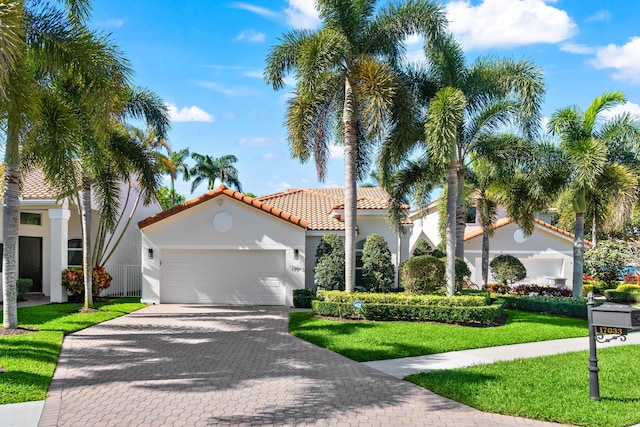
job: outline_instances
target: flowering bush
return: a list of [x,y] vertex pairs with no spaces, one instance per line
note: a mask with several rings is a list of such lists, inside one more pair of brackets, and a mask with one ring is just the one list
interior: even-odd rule
[[[67,269],[62,272],[62,285],[66,288],[74,295],[81,295],[84,291],[84,287],[83,268],[73,267]],[[112,278],[103,266],[95,266],[92,271],[92,295],[97,296],[101,290],[108,288],[111,284]]]
[[515,287],[511,290],[511,294],[521,296],[542,296],[565,297],[571,297],[573,292],[569,289],[550,287],[549,286],[531,285],[520,285]]
[[505,285],[500,283],[488,283],[486,286],[486,290],[490,292],[490,293],[499,294],[508,294],[511,292],[511,288],[509,285]]
[[623,282],[624,280],[624,284],[640,284],[640,275],[635,275],[631,273],[627,273],[624,277]]

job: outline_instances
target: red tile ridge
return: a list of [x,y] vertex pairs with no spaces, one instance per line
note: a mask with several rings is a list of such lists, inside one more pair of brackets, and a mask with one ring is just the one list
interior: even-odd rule
[[282,211],[267,204],[236,191],[228,188],[222,183],[218,188],[209,191],[195,198],[154,215],[137,223],[140,229],[141,229],[165,219],[220,195],[223,194],[230,197],[294,224],[303,228],[308,228],[308,222],[291,214]]

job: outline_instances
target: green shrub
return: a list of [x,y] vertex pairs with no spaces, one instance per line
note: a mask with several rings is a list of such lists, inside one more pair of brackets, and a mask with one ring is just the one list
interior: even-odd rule
[[616,291],[621,292],[640,292],[640,285],[636,284],[622,284],[618,286],[617,285]]
[[[66,288],[74,295],[82,295],[84,292],[84,287],[83,268],[73,267],[67,269],[62,272],[62,285]],[[97,296],[101,290],[106,289],[111,285],[112,278],[103,266],[95,266],[92,271],[92,295]]]
[[478,306],[487,305],[487,301],[485,295],[478,295],[456,296],[449,297],[437,295],[410,295],[399,293],[379,293],[359,292],[347,293],[343,291],[323,291],[318,293],[318,299],[327,302],[335,302],[351,304],[357,300],[364,303],[383,304],[416,305],[451,306]]
[[425,294],[443,290],[445,283],[445,266],[442,261],[432,256],[424,255],[410,258],[404,265],[401,273],[403,278],[403,285],[407,293],[412,294]]
[[322,238],[316,252],[316,265],[314,269],[314,281],[317,286],[326,289],[344,289],[345,285],[345,259],[344,246],[342,240],[335,234],[325,234]]
[[464,259],[457,257],[455,260],[455,282],[457,290],[461,290],[465,284],[466,280],[471,276],[471,272],[467,264]]
[[586,299],[580,299],[560,297],[528,297],[500,296],[499,300],[503,300],[505,309],[514,309],[532,312],[567,316],[568,317],[580,318],[587,319],[587,310]]
[[21,278],[16,281],[17,296],[17,300],[19,301],[23,301],[25,300],[24,295],[30,290],[33,285],[33,280],[28,278]]
[[504,285],[510,285],[524,279],[526,276],[526,269],[519,259],[511,255],[506,255],[499,255],[493,258],[490,264],[491,271],[494,278]]
[[391,258],[391,253],[387,243],[381,235],[377,234],[370,234],[366,239],[362,253],[362,266],[363,280],[365,285],[369,290],[377,292],[384,292],[389,290],[394,283],[395,275],[395,270]]
[[630,261],[629,252],[625,243],[609,240],[599,241],[597,246],[586,251],[584,255],[584,264],[585,270],[592,274],[596,278],[610,285],[617,285],[618,278],[626,271],[626,267]]
[[294,307],[299,308],[311,308],[311,302],[315,297],[311,289],[293,289],[293,301]]
[[422,305],[382,304],[363,303],[360,309],[354,308],[353,303],[333,302],[314,300],[312,304],[312,312],[317,315],[350,319],[385,320],[420,321],[429,321],[453,324],[493,324],[503,313],[503,304],[495,304],[488,306],[472,306],[468,307],[450,306]]
[[611,302],[628,303],[636,303],[640,302],[640,292],[636,291],[632,292],[623,291],[623,292],[615,290],[605,290],[604,293],[607,300]]

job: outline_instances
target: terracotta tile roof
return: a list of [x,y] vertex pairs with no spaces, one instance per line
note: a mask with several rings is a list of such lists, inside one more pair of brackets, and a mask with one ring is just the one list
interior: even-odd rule
[[[535,218],[534,217],[533,223],[549,229],[557,233],[570,238],[574,240],[575,235],[567,231]],[[514,222],[513,218],[505,217],[506,218],[501,218],[496,221],[491,228],[493,230],[503,227]],[[481,228],[473,231],[465,234],[464,239],[466,241],[482,235],[483,232]],[[584,240],[585,244],[591,246],[592,244],[589,240]]]
[[223,195],[233,198],[255,208],[263,211],[303,228],[307,228],[308,222],[283,210],[269,205],[257,199],[246,196],[243,194],[228,188],[224,185],[220,185],[219,187],[204,194],[188,201],[152,216],[143,220],[138,223],[139,228],[141,229],[198,205],[216,197]]
[[[57,192],[47,183],[42,172],[39,168],[34,168],[26,172],[23,170],[21,178],[21,183],[20,198],[24,200],[55,200],[58,196]],[[4,164],[0,163],[0,178],[4,178]],[[4,185],[0,185],[0,197],[4,196]]]
[[[290,189],[286,191],[260,197],[257,199],[266,202],[282,210],[293,214],[308,221],[308,230],[339,231],[345,230],[344,222],[339,219],[335,211],[344,209],[344,188],[308,188],[306,189]],[[357,210],[387,210],[389,196],[382,188],[357,188]]]

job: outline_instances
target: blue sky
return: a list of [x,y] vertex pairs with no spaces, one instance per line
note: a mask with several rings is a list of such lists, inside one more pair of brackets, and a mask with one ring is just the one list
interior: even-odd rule
[[[262,81],[262,72],[267,54],[282,34],[294,28],[316,28],[319,22],[313,0],[248,0],[244,1],[204,0],[177,1],[173,0],[93,0],[92,26],[108,32],[133,65],[136,84],[150,88],[165,100],[171,110],[172,124],[169,141],[175,150],[187,147],[192,151],[217,157],[231,153],[238,157],[237,169],[244,191],[262,195],[297,187],[343,187],[344,169],[340,146],[333,150],[325,183],[318,182],[313,161],[303,165],[290,157],[283,121],[287,97],[293,86],[276,93]],[[635,0],[483,0],[465,1],[446,1],[451,31],[455,33],[464,46],[469,62],[482,55],[531,59],[545,71],[547,90],[543,111],[547,118],[557,109],[570,105],[586,108],[593,98],[605,91],[622,90],[630,101],[621,109],[640,115],[640,8]],[[408,60],[420,60],[422,47],[419,40],[409,39],[408,44]],[[178,182],[177,190],[191,199],[190,184]],[[207,190],[202,184],[192,195],[198,195]]]

